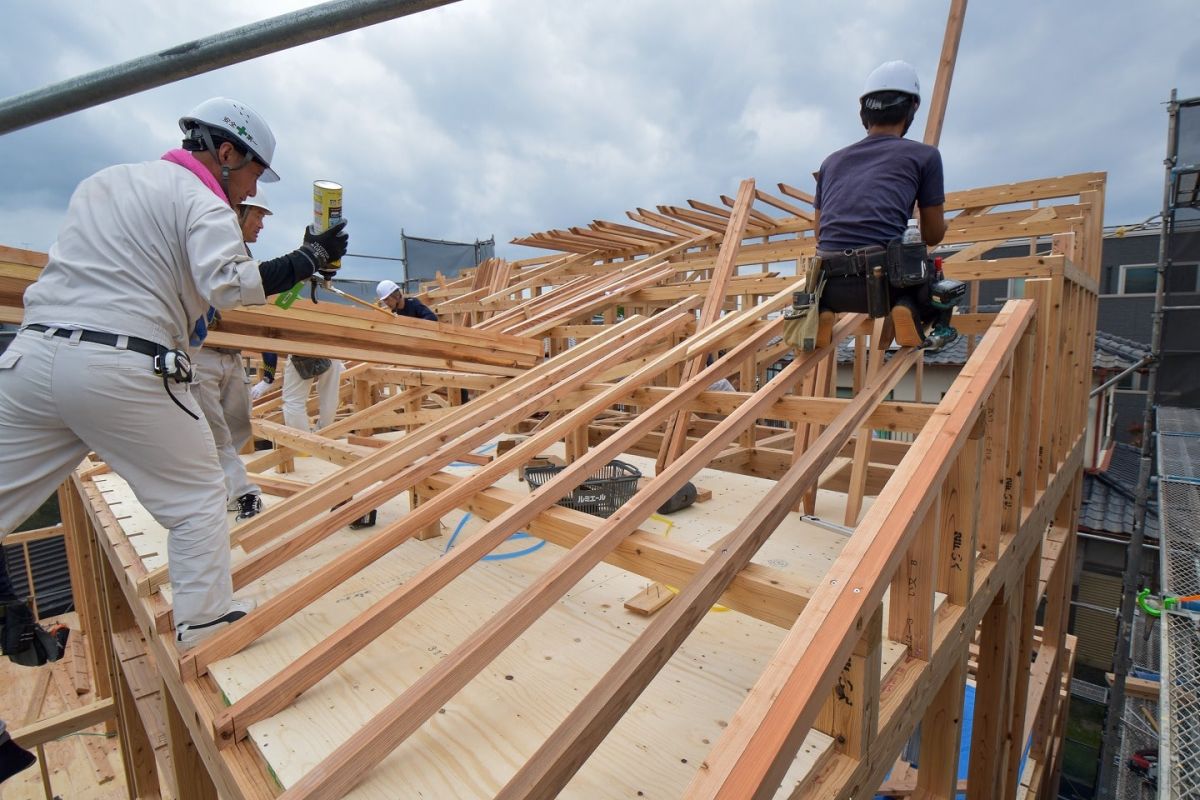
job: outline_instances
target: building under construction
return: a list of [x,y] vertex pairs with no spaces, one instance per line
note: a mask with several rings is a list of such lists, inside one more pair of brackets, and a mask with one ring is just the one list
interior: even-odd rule
[[[345,359],[338,421],[312,434],[283,426],[278,390],[255,402],[255,435],[273,447],[244,455],[252,479],[269,495],[265,511],[232,529],[234,591],[260,603],[246,618],[183,653],[175,648],[164,532],[105,463],[90,455],[59,490],[62,526],[8,537],[6,546],[64,537],[78,619],[69,657],[27,682],[26,718],[11,725],[17,742],[42,749],[42,791],[52,798],[55,738],[86,729],[116,733],[123,782],[109,775],[116,796],[193,798],[600,797],[1055,797],[1074,641],[1067,629],[1095,330],[1105,174],[1089,173],[948,192],[944,273],[969,284],[1009,278],[1019,290],[999,311],[980,310],[972,293],[954,320],[971,354],[948,387],[926,386],[923,351],[887,342],[882,321],[842,314],[829,346],[796,353],[782,341],[782,317],[815,250],[812,197],[787,183],[743,181],[726,196],[687,200],[516,239],[539,253],[518,261],[492,259],[420,287],[441,321],[410,320],[328,303],[229,311],[210,345]],[[47,259],[44,254],[0,247],[0,321],[20,322],[22,295]],[[852,343],[851,386],[837,386],[837,348]],[[660,509],[690,485],[696,502],[669,515]],[[90,743],[79,746],[98,775],[109,755]],[[1016,241],[1025,254],[989,260],[983,254]],[[354,531],[346,525],[375,508],[378,525]],[[926,133],[936,142],[941,110]]]

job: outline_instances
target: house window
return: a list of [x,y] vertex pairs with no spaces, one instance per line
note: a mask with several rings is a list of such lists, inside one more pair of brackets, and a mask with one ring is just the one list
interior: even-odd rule
[[1155,264],[1148,265],[1120,265],[1119,270],[1119,283],[1117,289],[1117,294],[1155,294],[1157,280]]
[[1136,371],[1128,374],[1121,379],[1116,385],[1117,390],[1141,391],[1141,375]]

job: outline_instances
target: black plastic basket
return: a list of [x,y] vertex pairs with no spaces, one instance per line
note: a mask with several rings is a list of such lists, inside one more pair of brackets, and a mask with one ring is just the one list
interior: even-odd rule
[[[636,493],[638,480],[643,476],[637,468],[625,462],[613,460],[578,486],[569,494],[558,501],[558,505],[602,517],[609,517]],[[524,476],[531,490],[537,489],[561,471],[563,467],[554,465],[525,467]]]

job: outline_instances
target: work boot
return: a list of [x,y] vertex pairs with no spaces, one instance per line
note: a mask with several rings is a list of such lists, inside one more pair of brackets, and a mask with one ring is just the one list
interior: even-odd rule
[[891,318],[895,331],[895,340],[903,347],[920,347],[924,340],[923,327],[917,309],[907,298],[901,298],[891,310]]
[[179,625],[176,626],[176,643],[179,650],[188,650],[212,634],[239,620],[256,607],[256,602],[252,599],[239,600],[235,598],[226,613],[210,622]]
[[0,743],[0,783],[31,766],[36,762],[36,758],[33,754],[21,747],[6,733]]
[[237,521],[248,519],[260,513],[262,509],[262,503],[260,494],[248,493],[237,498],[237,509],[238,513],[236,517]]
[[819,312],[818,328],[815,345],[819,348],[829,345],[832,339],[832,330],[836,320],[836,313],[832,311],[827,310]]

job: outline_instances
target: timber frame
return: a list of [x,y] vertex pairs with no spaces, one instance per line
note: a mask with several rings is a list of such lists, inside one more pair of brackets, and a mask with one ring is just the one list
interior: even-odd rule
[[[885,352],[881,326],[855,314],[841,317],[830,346],[784,360],[779,312],[801,286],[795,265],[813,254],[811,197],[782,183],[775,194],[744,180],[733,198],[629,211],[630,223],[599,222],[517,240],[553,252],[521,262],[493,260],[423,288],[444,323],[387,321],[356,309],[237,312],[220,344],[346,356],[361,362],[346,371],[343,419],[313,435],[277,425],[278,397],[258,402],[256,433],[278,447],[250,460],[266,491],[284,498],[233,531],[235,591],[243,590],[310,550],[366,511],[408,493],[411,509],[266,599],[244,620],[182,654],[173,645],[165,568],[148,566],[104,493],[105,465],[89,458],[61,490],[79,613],[118,720],[131,796],[155,797],[164,785],[179,798],[343,798],[602,561],[680,590],[656,613],[506,782],[486,789],[499,798],[552,797],[560,793],[717,602],[786,632],[679,795],[690,797],[865,797],[881,787],[900,796],[955,797],[965,685],[977,686],[966,794],[970,798],[1054,797],[1073,648],[1066,631],[1099,274],[1104,174],[1092,173],[951,193],[944,271],[961,280],[1019,279],[1024,291],[994,314],[971,307],[956,318],[973,351],[950,390],[936,402],[888,399],[902,376],[922,373],[922,355],[910,348]],[[561,547],[559,559],[316,764],[285,788],[249,728],[288,707],[522,528]],[[321,597],[409,540],[434,534],[442,516],[467,509],[488,520],[480,532],[416,572],[348,623],[333,627],[272,678],[230,700],[213,672],[318,603]],[[772,480],[766,495],[739,512],[739,524],[707,549],[661,539],[642,527],[659,506],[703,468]],[[781,524],[812,508],[817,490],[844,495],[843,524],[852,531],[821,581],[809,584],[753,558]],[[554,504],[581,480],[625,452],[655,456],[656,471],[610,519],[596,519]],[[542,488],[520,497],[493,484],[560,442],[568,465]],[[41,266],[37,255],[3,248],[0,258],[0,311],[19,320],[19,293]],[[834,394],[836,342],[855,340],[855,391],[848,399]],[[330,463],[332,472],[311,482],[278,474],[301,455]],[[829,742],[801,776],[787,773],[799,748],[813,730]],[[1014,239],[1029,242],[1029,255],[984,260],[990,250]],[[920,768],[896,764],[901,748],[920,730]],[[522,435],[505,453],[480,457],[478,449],[512,432]],[[348,331],[377,345],[328,350]],[[720,378],[731,378],[739,392],[708,390]],[[906,434],[911,441],[882,441],[872,431]],[[469,475],[445,470],[464,460],[477,466]],[[884,646],[903,648],[903,657],[885,663]]]

